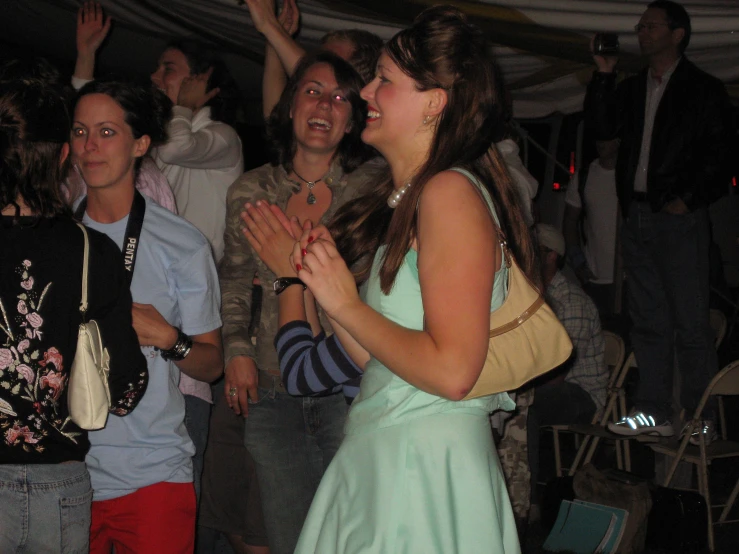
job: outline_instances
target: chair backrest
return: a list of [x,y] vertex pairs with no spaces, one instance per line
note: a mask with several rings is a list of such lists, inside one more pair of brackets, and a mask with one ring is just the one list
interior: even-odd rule
[[726,334],[727,328],[727,319],[724,313],[716,309],[710,309],[710,325],[715,335],[715,340],[714,344],[716,349],[718,350]]
[[706,393],[713,395],[739,395],[739,360],[735,360],[723,368],[712,380],[707,389]]
[[709,397],[717,395],[739,395],[739,360],[735,360],[727,365],[716,374],[710,382],[702,396],[694,415],[694,420],[700,420],[703,409]]

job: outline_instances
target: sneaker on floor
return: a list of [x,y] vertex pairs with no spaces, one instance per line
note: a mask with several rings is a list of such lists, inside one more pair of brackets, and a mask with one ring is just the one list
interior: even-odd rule
[[664,437],[670,437],[674,435],[674,428],[669,420],[657,423],[654,417],[641,411],[636,411],[627,416],[623,417],[620,421],[608,423],[608,429],[613,433],[625,436],[652,435]]
[[[705,445],[708,446],[717,436],[715,424],[712,420],[702,420],[700,428],[696,427],[691,434],[689,441],[691,445],[699,446],[700,442],[700,434],[703,434]],[[688,429],[689,423],[687,423],[683,428],[681,432],[681,438],[683,438]]]

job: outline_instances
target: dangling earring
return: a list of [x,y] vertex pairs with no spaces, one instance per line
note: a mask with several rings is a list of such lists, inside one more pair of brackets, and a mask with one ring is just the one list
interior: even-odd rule
[[430,120],[430,116],[425,116],[423,120],[423,125],[427,125],[428,124]]

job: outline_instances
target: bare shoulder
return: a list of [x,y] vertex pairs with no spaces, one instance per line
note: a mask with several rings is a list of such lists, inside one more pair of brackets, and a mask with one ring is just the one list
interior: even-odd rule
[[419,208],[426,210],[442,209],[446,211],[458,211],[476,213],[488,213],[489,211],[485,201],[478,189],[467,177],[458,171],[446,170],[435,175],[427,182],[421,195]]

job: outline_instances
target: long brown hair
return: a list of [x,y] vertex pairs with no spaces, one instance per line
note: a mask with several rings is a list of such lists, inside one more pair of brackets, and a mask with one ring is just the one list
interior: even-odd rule
[[359,262],[358,279],[365,279],[372,263],[365,254],[374,253],[381,244],[387,244],[380,273],[381,288],[387,295],[391,289],[403,260],[417,234],[417,205],[426,183],[436,174],[454,167],[464,168],[475,174],[490,193],[508,244],[521,267],[533,282],[540,283],[534,247],[520,207],[518,198],[500,155],[492,143],[505,123],[493,62],[490,56],[488,43],[480,30],[469,22],[460,10],[447,6],[436,6],[423,11],[416,19],[412,27],[399,32],[385,45],[385,52],[401,70],[415,81],[417,89],[421,91],[440,88],[446,91],[447,103],[436,124],[435,134],[427,160],[414,179],[413,185],[393,213],[385,204],[393,186],[389,178],[380,183],[366,195],[344,206],[331,224],[331,229],[337,240],[337,246],[350,264]]

